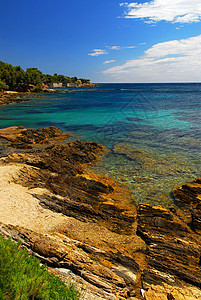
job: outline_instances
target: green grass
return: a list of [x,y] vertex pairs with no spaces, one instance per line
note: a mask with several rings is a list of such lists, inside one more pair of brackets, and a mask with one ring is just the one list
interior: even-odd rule
[[46,267],[44,266],[40,266],[40,261],[34,257],[30,255],[26,249],[21,248],[19,244],[15,244],[11,239],[5,240],[0,234],[0,299],[3,300],[34,300],[75,300],[79,299],[79,293],[73,284],[69,284],[69,286],[67,286],[57,277],[47,272]]

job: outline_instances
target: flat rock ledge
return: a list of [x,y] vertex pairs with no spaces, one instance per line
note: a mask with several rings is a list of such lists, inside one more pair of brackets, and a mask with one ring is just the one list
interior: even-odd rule
[[108,151],[102,146],[96,143],[89,143],[78,140],[73,142],[66,141],[68,134],[63,133],[54,127],[35,130],[21,127],[0,130],[0,135],[4,148],[1,155],[0,164],[0,204],[3,209],[0,213],[0,233],[6,238],[11,237],[15,241],[19,241],[35,256],[48,266],[49,271],[60,277],[65,281],[72,280],[76,282],[85,300],[94,299],[142,299],[141,289],[145,290],[145,299],[149,300],[162,299],[188,300],[201,299],[201,246],[200,221],[201,179],[197,179],[173,190],[175,200],[181,206],[169,209],[159,206],[140,204],[136,207],[132,204],[134,200],[126,187],[111,179],[97,174],[90,173],[89,167]]
[[[33,95],[32,93],[32,95],[29,93],[20,93],[12,91],[8,91],[3,93],[0,92],[0,105],[8,105],[14,103],[18,103],[26,101],[30,101],[32,99]],[[38,94],[37,96],[39,96]],[[36,95],[35,96],[36,98]]]

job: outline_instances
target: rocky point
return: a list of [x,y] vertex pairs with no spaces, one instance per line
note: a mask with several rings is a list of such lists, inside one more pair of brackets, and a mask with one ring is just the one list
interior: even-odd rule
[[[64,280],[75,280],[82,290],[85,299],[141,299],[140,290],[144,288],[146,299],[199,299],[201,295],[201,251],[200,220],[201,182],[199,178],[174,189],[175,202],[181,204],[170,209],[159,206],[154,206],[143,204],[135,205],[130,191],[123,185],[111,179],[90,172],[88,168],[109,150],[101,145],[78,140],[69,142],[67,134],[54,127],[35,129],[27,129],[20,126],[0,130],[1,143],[4,147],[1,153],[0,166],[5,175],[2,180],[2,202],[7,208],[6,217],[0,213],[0,233],[6,238],[10,236],[15,241],[20,241],[30,252],[48,266],[49,270]],[[15,219],[12,214],[23,212],[26,201],[30,201],[26,213]],[[21,194],[8,194],[12,190],[22,190],[28,196],[19,198]],[[12,176],[6,176],[8,169]]]

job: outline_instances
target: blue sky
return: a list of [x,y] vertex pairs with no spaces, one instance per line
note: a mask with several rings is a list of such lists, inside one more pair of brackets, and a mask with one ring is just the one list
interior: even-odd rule
[[74,1],[64,0],[0,0],[0,60],[16,65],[21,65],[23,69],[30,67],[36,67],[45,73],[53,74],[55,73],[91,79],[92,82],[201,82],[201,0],[177,0],[129,1],[125,2],[114,0],[78,0]]

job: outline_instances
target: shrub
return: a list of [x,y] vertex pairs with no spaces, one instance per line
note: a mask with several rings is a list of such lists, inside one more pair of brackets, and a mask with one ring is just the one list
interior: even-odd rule
[[0,80],[0,90],[3,89],[4,90],[8,90],[9,88],[7,84]]
[[79,293],[73,284],[67,286],[57,277],[52,274],[48,273],[44,265],[40,266],[40,261],[34,257],[30,255],[26,249],[21,248],[19,243],[15,244],[11,239],[5,240],[0,234],[0,299],[5,300],[54,300],[75,300],[79,299]]

